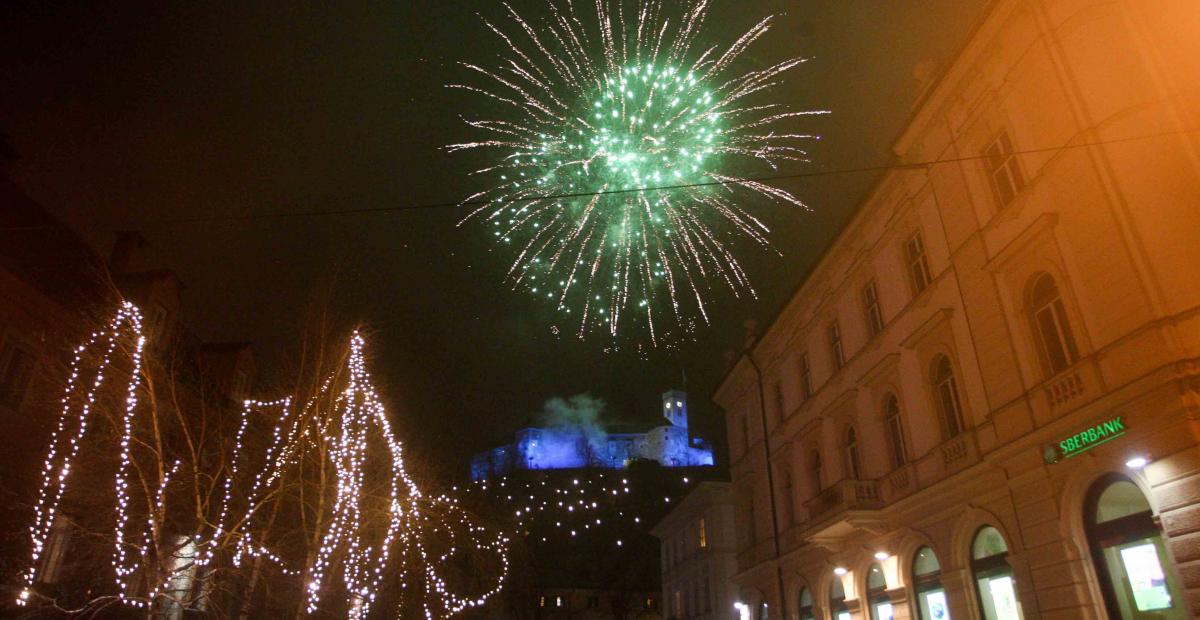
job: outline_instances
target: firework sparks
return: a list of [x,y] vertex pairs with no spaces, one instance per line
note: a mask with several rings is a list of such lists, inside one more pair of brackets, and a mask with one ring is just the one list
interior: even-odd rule
[[817,137],[791,128],[801,117],[825,111],[796,111],[781,103],[757,101],[805,59],[791,58],[757,70],[734,69],[745,51],[769,30],[773,17],[764,18],[726,47],[696,44],[709,6],[706,0],[682,3],[644,2],[631,14],[620,0],[597,0],[585,10],[569,0],[548,4],[544,20],[528,21],[506,2],[505,27],[483,20],[507,50],[493,67],[462,63],[478,82],[449,85],[485,97],[495,117],[464,119],[484,136],[478,141],[448,145],[447,151],[484,150],[492,163],[474,173],[488,180],[489,188],[466,199],[480,205],[462,221],[487,221],[497,242],[512,249],[513,261],[507,275],[510,284],[554,305],[581,338],[598,330],[614,338],[630,324],[643,326],[653,345],[692,331],[697,319],[707,322],[707,295],[716,285],[738,296],[756,294],[734,250],[744,240],[768,248],[767,226],[751,212],[752,205],[773,203],[808,208],[791,193],[751,178],[786,161],[807,161],[803,143]]

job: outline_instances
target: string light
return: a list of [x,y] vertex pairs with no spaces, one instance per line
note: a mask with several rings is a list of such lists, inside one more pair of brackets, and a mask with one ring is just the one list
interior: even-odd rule
[[[72,466],[89,435],[100,392],[121,360],[114,358],[121,343],[132,342],[122,415],[119,457],[115,475],[114,545],[111,560],[119,602],[147,609],[177,573],[211,565],[221,549],[230,549],[233,564],[239,567],[244,556],[265,559],[277,565],[285,576],[302,579],[307,612],[312,615],[331,594],[327,577],[340,572],[347,618],[366,618],[376,600],[395,547],[419,555],[419,571],[436,600],[420,602],[427,619],[483,605],[501,589],[508,572],[507,536],[473,524],[452,496],[425,496],[404,468],[403,452],[366,370],[363,336],[353,333],[344,373],[334,372],[304,407],[294,408],[291,397],[272,401],[244,400],[229,473],[221,483],[222,499],[211,533],[186,543],[197,548],[194,563],[166,570],[162,579],[154,579],[154,563],[167,512],[167,489],[184,465],[178,458],[163,464],[144,519],[133,519],[130,478],[135,468],[142,367],[145,343],[140,310],[125,301],[111,322],[75,349],[57,426],[51,438],[30,532],[31,560],[15,602],[28,605],[53,525],[71,480]],[[256,514],[267,503],[271,493],[314,447],[319,441],[334,473],[334,502],[313,561],[302,569],[294,568],[256,539],[266,538]],[[487,590],[474,596],[453,592],[427,551],[429,537],[442,535],[450,540],[449,550],[438,558],[442,562],[467,547],[499,559],[499,574]],[[376,528],[363,510],[369,463],[381,457],[370,448],[381,440],[386,447],[387,525],[381,536],[369,536]],[[250,462],[253,452],[244,442],[254,412],[274,412],[274,428],[259,467]],[[244,471],[255,471],[245,495],[247,506],[236,506],[235,494]],[[347,378],[328,409],[317,406],[320,398],[332,394],[337,377]],[[144,577],[151,582],[147,594],[136,597],[134,579]],[[88,365],[89,356],[99,352],[100,362]],[[454,528],[467,532],[467,546]]]

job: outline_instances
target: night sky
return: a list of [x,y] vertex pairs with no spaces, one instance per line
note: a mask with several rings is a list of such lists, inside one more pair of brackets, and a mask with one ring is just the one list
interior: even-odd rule
[[[151,265],[173,268],[186,283],[184,321],[204,339],[252,340],[267,366],[296,335],[303,308],[317,291],[331,290],[337,314],[369,327],[375,376],[396,416],[400,434],[419,453],[464,476],[469,453],[503,441],[538,413],[547,398],[587,392],[608,401],[611,421],[648,426],[658,418],[657,395],[687,378],[694,424],[707,438],[723,437],[719,413],[708,400],[724,374],[726,353],[740,346],[746,319],[768,323],[876,178],[876,174],[838,174],[788,182],[783,186],[813,205],[813,213],[773,206],[763,211],[782,257],[743,247],[749,273],[760,292],[758,301],[715,303],[711,325],[677,350],[606,352],[606,341],[555,335],[542,305],[510,292],[501,282],[509,257],[493,249],[484,227],[455,227],[464,211],[454,208],[333,216],[228,220],[221,217],[458,201],[480,188],[465,176],[474,161],[440,151],[440,146],[470,137],[458,117],[482,102],[443,86],[462,77],[456,61],[486,62],[500,52],[474,13],[497,14],[500,4],[492,1],[282,3],[278,2],[64,2],[9,0],[0,7],[0,126],[20,155],[12,175],[32,196],[106,253],[116,230],[138,229],[152,242]],[[921,88],[913,69],[924,61],[945,62],[963,41],[987,0],[714,0],[708,36],[727,41],[769,12],[785,15],[751,57],[765,64],[790,55],[813,56],[775,96],[794,99],[798,108],[833,110],[805,127],[825,138],[811,150],[814,163],[795,172],[857,168],[891,163],[890,147]],[[518,11],[534,16],[541,1],[511,0]]]

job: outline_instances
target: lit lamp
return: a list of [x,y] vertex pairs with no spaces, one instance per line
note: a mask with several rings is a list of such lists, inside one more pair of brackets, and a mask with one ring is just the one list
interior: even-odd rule
[[874,558],[879,561],[884,561],[890,557],[889,553],[881,550],[874,553]]
[[1135,456],[1127,460],[1125,464],[1127,468],[1135,470],[1143,469],[1149,462],[1148,458],[1138,455],[1140,456]]
[[845,567],[839,566],[833,569],[834,574],[840,577],[845,575],[849,572]]

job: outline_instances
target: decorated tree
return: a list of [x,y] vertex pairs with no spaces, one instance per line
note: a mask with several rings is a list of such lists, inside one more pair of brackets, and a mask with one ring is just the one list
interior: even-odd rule
[[205,381],[203,369],[181,361],[180,347],[147,342],[139,309],[125,302],[113,320],[77,349],[61,403],[61,414],[48,448],[30,530],[31,556],[16,602],[34,614],[49,612],[154,616],[168,618],[206,614],[216,617],[365,617],[382,608],[389,615],[448,616],[483,602],[500,588],[506,571],[505,538],[476,525],[452,497],[424,493],[405,467],[403,451],[366,368],[365,339],[357,332],[339,343],[322,330],[303,339],[299,363],[284,397],[270,401],[246,400],[237,407]]

